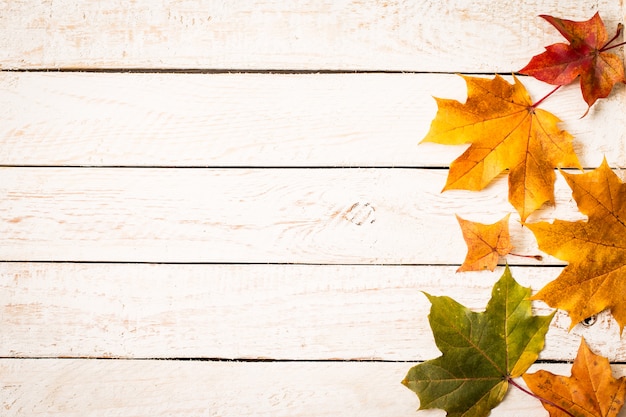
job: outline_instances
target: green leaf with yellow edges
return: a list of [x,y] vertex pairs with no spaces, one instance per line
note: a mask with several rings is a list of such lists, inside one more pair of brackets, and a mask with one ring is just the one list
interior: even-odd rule
[[507,265],[502,276],[493,288],[491,298],[484,312],[474,312],[448,297],[425,294],[432,304],[429,319],[436,343],[442,355],[411,368],[402,383],[417,394],[420,400],[420,409],[438,408],[446,410],[449,417],[483,417],[489,415],[490,411],[501,402],[508,388],[510,378],[520,377],[537,358],[544,345],[544,338],[554,314],[546,316],[534,316],[531,311],[530,288],[520,286],[513,278]]

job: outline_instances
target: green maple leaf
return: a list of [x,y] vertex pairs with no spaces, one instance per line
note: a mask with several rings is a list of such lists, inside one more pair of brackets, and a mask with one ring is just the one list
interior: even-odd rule
[[448,416],[479,417],[487,416],[493,408],[501,402],[508,388],[510,379],[522,375],[537,358],[544,345],[544,337],[554,314],[546,316],[534,316],[531,311],[530,288],[520,286],[513,278],[507,265],[503,275],[493,287],[492,296],[484,312],[479,313],[471,311],[449,297],[426,295],[432,304],[429,319],[436,343],[443,355],[411,368],[402,383],[417,393],[420,400],[420,409],[440,408],[446,410]]

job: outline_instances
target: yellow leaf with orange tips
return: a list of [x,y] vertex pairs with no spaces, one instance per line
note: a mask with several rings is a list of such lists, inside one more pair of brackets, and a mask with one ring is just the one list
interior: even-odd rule
[[499,75],[492,79],[462,76],[467,84],[468,96],[465,104],[455,100],[436,98],[438,111],[423,142],[429,142],[452,145],[471,144],[469,148],[452,163],[444,190],[457,189],[480,190],[487,186],[493,179],[505,171],[509,170],[509,200],[519,213],[523,221],[545,203],[554,203],[555,167],[581,167],[572,147],[572,136],[558,127],[559,119],[547,111],[536,108],[524,86],[515,76],[513,85]]

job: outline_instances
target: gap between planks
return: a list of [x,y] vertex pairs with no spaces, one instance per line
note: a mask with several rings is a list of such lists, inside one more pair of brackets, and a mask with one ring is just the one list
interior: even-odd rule
[[[4,69],[0,68],[0,73],[91,73],[114,74],[234,74],[294,75],[315,75],[338,74],[407,74],[456,75],[460,73],[456,71],[412,71],[390,70],[353,70],[345,69],[341,70],[313,69],[255,69],[233,68],[217,69],[205,68],[115,68],[92,68],[88,67],[80,68],[69,68],[71,67],[57,68],[52,67],[48,68],[38,68],[16,69],[8,68]],[[493,77],[496,73],[503,76],[509,76],[513,74],[519,77],[525,77],[525,75],[517,72],[506,72],[502,73],[492,72],[463,72],[464,75]]]

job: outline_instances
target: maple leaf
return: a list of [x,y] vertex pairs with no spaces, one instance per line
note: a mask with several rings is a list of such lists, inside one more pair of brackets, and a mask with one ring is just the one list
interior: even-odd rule
[[422,141],[454,145],[471,143],[470,147],[452,163],[444,190],[455,189],[481,190],[502,172],[509,169],[509,200],[524,221],[529,214],[546,203],[554,203],[555,167],[581,167],[572,147],[572,135],[556,127],[560,120],[549,112],[535,108],[525,87],[514,76],[514,84],[510,84],[497,74],[494,79],[463,76],[467,84],[468,98],[464,104],[454,100],[436,98],[438,110],[427,135]]
[[622,27],[620,24],[617,35],[609,41],[604,23],[597,12],[592,18],[586,21],[579,22],[557,18],[546,15],[540,16],[551,24],[568,40],[570,44],[558,43],[545,47],[546,51],[533,57],[520,73],[532,76],[542,81],[555,85],[565,85],[571,83],[580,75],[580,84],[584,100],[590,108],[597,99],[607,97],[617,82],[625,82],[624,66],[621,58],[617,55],[606,51],[618,45],[609,46],[619,35]]
[[402,383],[417,394],[420,400],[420,409],[440,408],[446,410],[448,416],[479,417],[487,416],[492,408],[501,402],[508,388],[510,379],[522,375],[537,358],[544,345],[544,337],[554,313],[548,316],[533,316],[531,310],[530,289],[520,286],[513,278],[507,265],[503,275],[495,285],[485,311],[480,313],[471,311],[449,297],[426,295],[432,304],[429,319],[436,343],[443,355],[411,368]]
[[612,375],[608,359],[594,354],[587,345],[584,339],[582,339],[577,356],[572,366],[571,377],[555,375],[547,371],[541,370],[535,373],[522,375],[524,380],[533,393],[547,401],[542,401],[543,406],[549,413],[551,417],[564,417],[568,415],[562,410],[566,410],[576,417],[616,417],[623,405],[626,392],[626,377],[615,379]]
[[457,216],[457,219],[461,227],[464,238],[468,247],[468,252],[463,263],[456,272],[477,271],[488,269],[493,271],[497,265],[499,257],[507,255],[513,249],[510,243],[509,226],[509,219],[510,215],[506,215],[503,219],[493,224],[485,224],[469,221]]
[[546,222],[525,224],[534,234],[541,250],[569,263],[557,278],[538,292],[533,298],[545,301],[548,305],[567,311],[572,321],[572,327],[585,318],[610,308],[622,331],[626,322],[626,186],[608,166],[605,159],[599,168],[583,174],[563,174],[569,185],[580,212],[588,216],[588,220],[575,222],[556,220],[551,224]]

